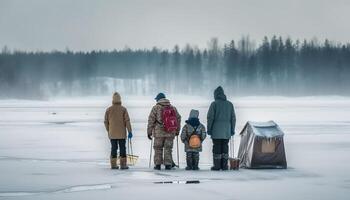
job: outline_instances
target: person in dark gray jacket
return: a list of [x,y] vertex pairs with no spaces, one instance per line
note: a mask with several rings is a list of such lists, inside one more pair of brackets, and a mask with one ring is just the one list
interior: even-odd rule
[[219,87],[215,89],[214,93],[214,97],[215,101],[211,103],[209,110],[207,114],[207,134],[210,135],[213,141],[213,166],[210,170],[228,170],[228,153],[229,149],[228,144],[230,139],[235,133],[235,127],[236,121],[235,112],[233,104],[229,101],[227,99],[223,89],[220,85]]

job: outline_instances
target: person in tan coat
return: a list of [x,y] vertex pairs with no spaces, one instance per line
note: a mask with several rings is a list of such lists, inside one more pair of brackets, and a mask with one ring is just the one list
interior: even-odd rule
[[111,143],[111,152],[110,159],[111,169],[118,169],[117,160],[117,151],[119,145],[120,151],[120,163],[121,169],[128,169],[127,163],[126,152],[126,140],[127,134],[126,129],[128,132],[128,138],[132,138],[132,131],[131,127],[130,120],[127,109],[121,105],[121,97],[119,93],[115,92],[113,96],[112,106],[107,109],[105,113],[104,123]]

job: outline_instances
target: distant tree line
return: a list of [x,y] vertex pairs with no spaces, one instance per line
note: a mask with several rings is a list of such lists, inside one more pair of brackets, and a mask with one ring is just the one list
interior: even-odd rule
[[328,41],[319,42],[315,39],[302,41],[273,36],[271,39],[265,37],[257,47],[248,37],[244,37],[237,42],[233,40],[221,46],[216,38],[209,40],[207,49],[201,49],[188,45],[180,49],[177,45],[171,50],[163,50],[155,47],[151,49],[132,49],[126,48],[122,50],[79,52],[66,51],[38,52],[10,51],[6,46],[2,49],[0,56],[0,98],[42,98],[53,95],[104,95],[116,90],[129,94],[136,94],[140,95],[151,94],[161,91],[168,93],[181,94],[208,95],[215,86],[223,85],[227,93],[234,95],[286,95],[290,96],[313,95],[350,95],[350,44],[339,44]]

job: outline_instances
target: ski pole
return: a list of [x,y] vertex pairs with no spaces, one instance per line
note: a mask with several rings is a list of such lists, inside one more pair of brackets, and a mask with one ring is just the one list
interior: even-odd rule
[[178,168],[180,168],[179,163],[179,147],[178,136],[176,136],[177,138],[177,158],[178,164]]
[[149,168],[151,168],[151,165],[152,153],[153,139],[153,137],[151,141],[150,152],[149,164]]
[[235,157],[234,152],[234,136],[232,136],[232,156]]
[[234,155],[234,136],[231,136],[231,147],[232,151],[231,149],[232,153],[232,158],[236,157]]
[[232,144],[233,148],[232,146],[233,150],[233,156],[234,154],[234,150],[235,152],[234,145],[234,135],[233,137],[233,141],[232,139],[233,146]]
[[231,135],[229,142],[229,157],[232,157],[232,137]]

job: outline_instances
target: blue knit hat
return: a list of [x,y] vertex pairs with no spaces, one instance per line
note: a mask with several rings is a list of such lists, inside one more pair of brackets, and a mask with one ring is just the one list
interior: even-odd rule
[[158,93],[158,94],[155,98],[156,101],[159,101],[161,99],[166,98],[165,94],[163,93]]

